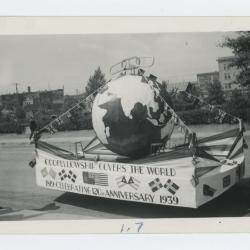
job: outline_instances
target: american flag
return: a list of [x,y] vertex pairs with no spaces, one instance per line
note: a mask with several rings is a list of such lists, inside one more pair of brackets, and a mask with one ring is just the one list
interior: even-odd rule
[[96,173],[84,171],[83,174],[83,182],[87,184],[103,186],[108,186],[108,175],[106,174],[100,173]]
[[68,176],[65,170],[63,169],[64,170],[60,171],[58,175],[60,176],[61,181],[62,181],[68,177]]

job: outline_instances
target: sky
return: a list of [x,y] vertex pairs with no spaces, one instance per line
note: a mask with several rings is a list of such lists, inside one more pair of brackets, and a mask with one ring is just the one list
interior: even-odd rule
[[89,76],[93,74],[96,68],[100,66],[105,75],[107,80],[110,78],[109,69],[112,65],[127,57],[134,56],[154,56],[155,62],[149,71],[164,80],[168,80],[171,82],[178,82],[196,80],[196,75],[199,73],[218,71],[218,64],[216,60],[220,57],[232,55],[231,49],[223,48],[217,45],[223,41],[226,36],[235,37],[235,33],[216,32],[208,33],[172,33],[150,34],[109,34],[87,35],[4,35],[0,36],[0,94],[14,93],[15,89],[15,83],[19,83],[18,88],[19,92],[26,91],[28,86],[31,86],[32,91],[62,88],[64,85],[65,94],[75,94],[84,92]]

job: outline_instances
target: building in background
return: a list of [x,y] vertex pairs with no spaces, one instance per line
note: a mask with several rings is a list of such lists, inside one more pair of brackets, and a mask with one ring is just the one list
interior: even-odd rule
[[0,105],[2,110],[10,110],[14,111],[18,108],[22,108],[25,112],[26,113],[26,117],[30,117],[34,113],[38,111],[50,112],[56,112],[54,113],[60,112],[61,109],[64,103],[64,89],[50,90],[40,91],[36,91],[32,92],[30,87],[29,86],[27,92],[10,94],[0,96]]
[[10,110],[14,110],[19,104],[20,106],[20,100],[19,95],[15,93],[16,94],[9,94],[1,95],[0,98],[0,104],[1,108],[7,109]]
[[236,66],[232,66],[233,60],[234,62],[235,58],[234,56],[229,56],[225,57],[219,57],[217,61],[218,62],[219,74],[219,79],[222,86],[222,88],[225,93],[225,97],[228,98],[232,95],[232,91],[235,89],[239,89],[243,91],[244,93],[244,91],[241,87],[237,82],[237,76],[240,72],[240,68],[239,70]]
[[40,104],[43,108],[44,109],[57,109],[61,107],[63,105],[64,101],[64,90],[62,89],[56,89],[58,90],[43,91],[39,92],[39,96]]
[[225,92],[225,96],[228,100],[232,95],[233,90],[238,89],[244,96],[248,96],[250,92],[250,86],[246,87],[241,86],[237,81],[237,76],[240,72],[240,70],[235,66],[231,66],[235,59],[235,56],[228,56],[226,57],[222,57],[218,58],[219,78],[220,81],[224,92]]
[[202,96],[206,98],[208,95],[207,87],[208,85],[213,83],[217,81],[219,81],[219,72],[217,71],[213,71],[215,72],[210,72],[197,74],[197,87],[198,87],[200,91]]

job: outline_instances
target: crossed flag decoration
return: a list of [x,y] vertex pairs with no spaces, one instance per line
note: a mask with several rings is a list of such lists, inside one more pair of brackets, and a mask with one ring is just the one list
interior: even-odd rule
[[62,170],[58,173],[58,174],[61,180],[62,181],[68,178],[69,179],[74,183],[75,183],[77,176],[70,170],[69,172],[68,170],[68,174],[64,169]]
[[155,192],[164,187],[165,189],[173,195],[175,195],[175,193],[179,190],[179,186],[171,180],[169,178],[164,185],[161,182],[159,178],[157,178],[155,179],[148,184],[152,191],[153,192]]
[[229,117],[232,122],[240,122],[240,119],[237,117],[230,114],[229,114],[221,109],[220,109],[213,105],[207,103],[196,96],[192,95],[191,90],[192,92],[192,87],[189,83],[184,93],[185,94],[184,99],[184,100],[188,102],[192,102],[194,106],[198,106],[203,107],[209,111],[210,112],[215,112],[215,120],[219,122],[220,123],[222,123],[226,116]]
[[176,126],[180,127],[181,132],[183,132],[185,136],[185,142],[187,139],[189,143],[190,143],[194,134],[194,133],[175,112],[167,103],[160,93],[161,93],[161,83],[162,81],[157,77],[149,73],[142,69],[138,69],[138,74],[142,76],[142,81],[149,84],[149,85],[153,90],[153,91],[157,90],[158,92],[158,96],[165,105],[165,112],[170,112],[170,113],[172,116],[172,118]]
[[[205,108],[209,111],[212,112],[216,112],[216,114],[215,119],[220,123],[222,123],[225,117],[229,117],[232,122],[240,122],[240,118],[239,118],[228,113],[220,109],[213,105],[207,103],[199,98],[195,96],[191,93],[192,87],[189,83],[184,93],[185,94],[184,99],[188,102],[192,102],[194,106],[201,106]],[[157,88],[160,92],[160,87],[162,80],[161,80],[157,77],[149,73],[142,69],[139,69],[138,74],[143,76],[144,77],[144,81],[149,83],[152,87]],[[192,132],[178,116],[173,109],[169,108],[169,110],[174,118],[176,123],[176,125],[180,126],[181,130],[181,132],[183,132],[186,134],[192,134]],[[161,98],[164,103],[166,101],[162,98]]]
[[173,180],[168,179],[164,186],[164,188],[168,190],[172,195],[176,195],[174,194],[178,191],[179,187],[179,186],[172,181]]
[[163,186],[159,178],[157,178],[155,179],[149,183],[150,189],[151,187],[152,192],[155,192],[162,188]]

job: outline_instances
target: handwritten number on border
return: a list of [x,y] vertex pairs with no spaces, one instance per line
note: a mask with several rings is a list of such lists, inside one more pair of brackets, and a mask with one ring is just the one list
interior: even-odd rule
[[143,227],[144,223],[142,222],[137,222],[129,226],[125,224],[122,224],[122,226],[120,232],[121,233],[140,233]]

